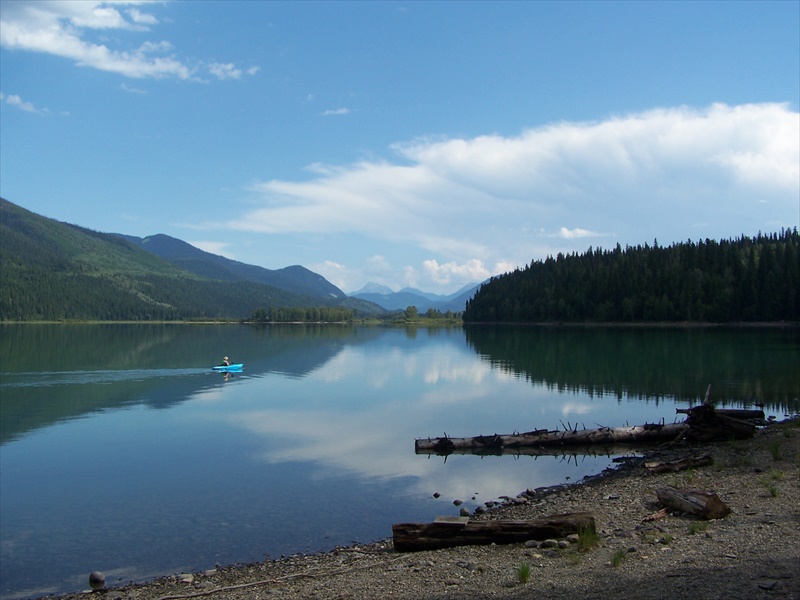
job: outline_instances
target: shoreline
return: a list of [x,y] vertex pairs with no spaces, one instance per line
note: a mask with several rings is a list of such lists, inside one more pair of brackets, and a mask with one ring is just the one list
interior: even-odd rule
[[[198,597],[250,600],[275,597],[328,599],[343,598],[565,598],[670,598],[683,593],[702,599],[800,598],[800,420],[794,419],[763,426],[751,440],[655,449],[606,472],[576,482],[530,491],[472,518],[477,520],[506,519],[523,520],[567,512],[586,511],[594,515],[599,536],[599,546],[584,553],[569,547],[557,550],[540,548],[537,543],[469,546],[406,553],[394,552],[391,538],[312,554],[298,554],[278,559],[160,577],[144,583],[130,583],[101,591],[102,598],[117,600],[175,600]],[[645,520],[660,509],[653,490],[664,485],[712,490],[733,509],[731,515],[711,522],[677,512],[653,521]],[[676,473],[651,474],[642,465],[653,459],[669,461],[700,453],[712,454],[713,465]],[[86,592],[49,596],[63,600],[86,598]],[[521,582],[522,565],[527,565],[531,579]]]

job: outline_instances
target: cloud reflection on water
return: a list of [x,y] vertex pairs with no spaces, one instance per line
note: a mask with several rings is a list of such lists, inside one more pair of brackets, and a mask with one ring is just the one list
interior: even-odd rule
[[[610,460],[542,457],[482,457],[470,456],[428,457],[414,454],[414,438],[447,434],[461,436],[518,431],[544,426],[555,427],[564,414],[589,414],[595,407],[578,396],[564,403],[563,395],[491,367],[486,360],[444,344],[422,352],[411,352],[396,348],[380,353],[369,347],[349,347],[301,380],[281,377],[254,379],[233,394],[225,410],[225,420],[259,438],[258,459],[271,463],[297,462],[307,464],[316,479],[348,474],[366,479],[406,481],[401,493],[416,496],[430,496],[435,490],[444,496],[467,500],[477,493],[476,503],[535,486],[563,481],[566,462],[572,480],[605,467]],[[267,396],[284,399],[276,407],[255,399]]]

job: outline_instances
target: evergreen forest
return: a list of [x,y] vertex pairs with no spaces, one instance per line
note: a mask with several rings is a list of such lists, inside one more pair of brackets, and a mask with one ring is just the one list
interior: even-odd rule
[[700,322],[715,323],[800,321],[800,236],[795,228],[778,233],[718,241],[683,242],[664,247],[657,243],[622,248],[618,243],[613,250],[590,249],[582,254],[559,254],[490,280],[480,288],[466,306],[464,321],[468,323],[492,322],[539,323],[574,322]]

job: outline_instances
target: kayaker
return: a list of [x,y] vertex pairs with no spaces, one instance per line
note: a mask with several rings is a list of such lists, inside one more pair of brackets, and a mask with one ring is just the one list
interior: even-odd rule
[[221,366],[230,366],[231,362],[230,364],[229,357],[225,356],[221,364],[223,365]]

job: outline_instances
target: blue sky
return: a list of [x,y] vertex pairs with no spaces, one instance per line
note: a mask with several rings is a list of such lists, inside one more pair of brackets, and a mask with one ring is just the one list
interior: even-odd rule
[[301,263],[349,293],[370,282],[445,293],[557,253],[646,243],[736,237],[798,226],[800,204],[800,2],[262,2],[256,1],[94,2],[0,1],[0,195],[36,213],[102,231],[144,236],[163,232],[224,256],[273,269]]

